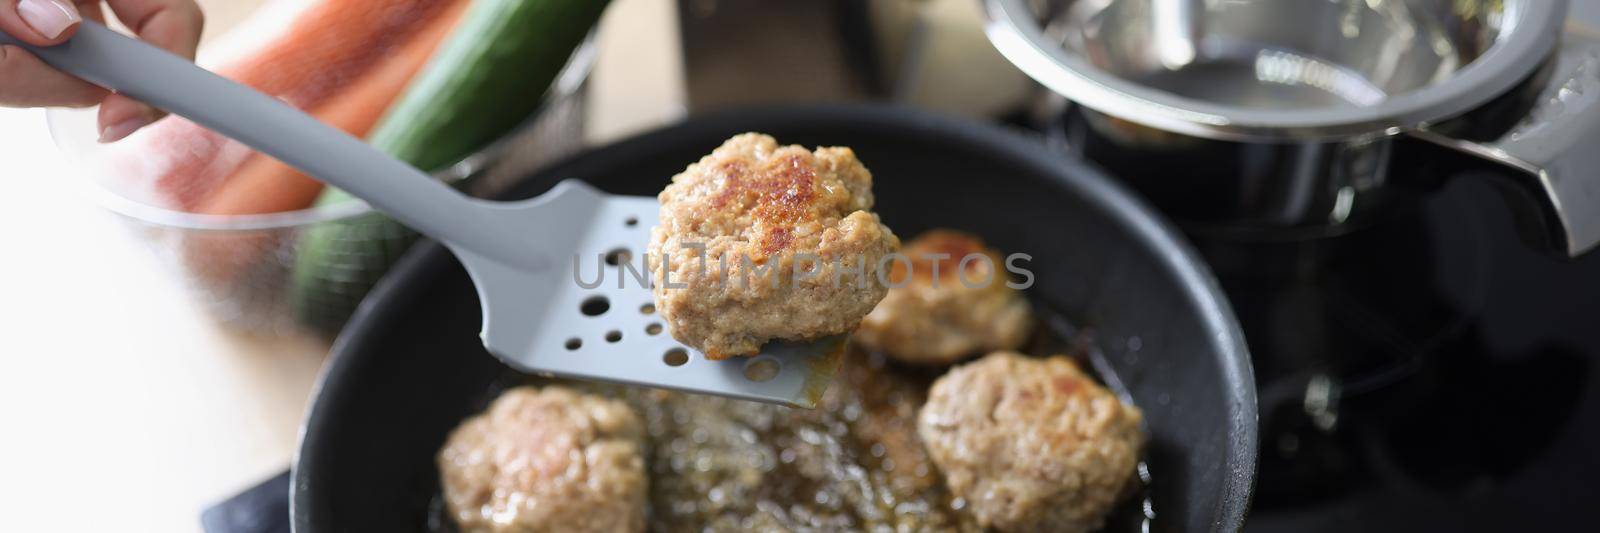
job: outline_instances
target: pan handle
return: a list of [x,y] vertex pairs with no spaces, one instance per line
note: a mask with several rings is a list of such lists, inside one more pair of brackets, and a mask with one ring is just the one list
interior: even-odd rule
[[1569,24],[1552,67],[1553,77],[1538,95],[1529,115],[1493,140],[1466,140],[1427,127],[1410,134],[1418,139],[1463,153],[1487,163],[1494,176],[1512,187],[1513,208],[1527,225],[1535,244],[1564,257],[1575,258],[1600,245],[1600,31]]

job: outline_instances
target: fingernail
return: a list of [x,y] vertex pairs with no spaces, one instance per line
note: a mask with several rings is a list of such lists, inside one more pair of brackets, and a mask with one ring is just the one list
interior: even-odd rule
[[136,131],[148,125],[152,122],[147,113],[136,117],[124,120],[115,124],[107,126],[101,130],[98,142],[103,143],[112,143],[127,137]]
[[53,39],[58,37],[74,25],[81,21],[81,17],[74,5],[64,0],[20,0],[17,8],[20,16],[27,25],[47,38]]

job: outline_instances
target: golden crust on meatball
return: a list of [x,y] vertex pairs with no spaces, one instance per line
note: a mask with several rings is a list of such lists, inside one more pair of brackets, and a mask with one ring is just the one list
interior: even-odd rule
[[716,359],[757,353],[761,345],[771,340],[805,340],[850,332],[888,290],[877,279],[880,260],[898,248],[899,241],[873,212],[872,176],[849,148],[825,147],[810,151],[798,146],[781,146],[770,136],[751,133],[736,136],[677,175],[660,195],[660,224],[654,228],[648,254],[655,270],[653,288],[657,306],[674,338]]
[[1104,517],[1130,488],[1144,441],[1141,412],[1095,382],[1067,357],[1032,358],[1012,352],[997,352],[958,367],[936,381],[919,415],[918,433],[953,494],[963,498],[981,525],[1007,531],[1087,532],[1101,527]]
[[639,532],[644,530],[648,488],[643,456],[644,427],[635,413],[622,401],[579,393],[560,387],[518,387],[499,396],[485,412],[458,425],[437,457],[446,507],[462,532]]
[[1017,349],[1027,340],[1033,324],[1031,308],[1021,292],[1007,285],[1003,257],[975,236],[957,231],[940,229],[927,232],[908,242],[900,253],[909,261],[892,263],[891,286],[885,298],[863,320],[853,338],[865,348],[883,353],[899,361],[916,364],[945,365],[974,354]]

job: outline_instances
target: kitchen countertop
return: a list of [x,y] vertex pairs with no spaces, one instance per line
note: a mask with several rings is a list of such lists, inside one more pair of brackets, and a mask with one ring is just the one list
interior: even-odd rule
[[[8,249],[0,274],[0,439],[0,508],[6,509],[6,531],[198,531],[200,510],[284,469],[295,451],[300,420],[328,346],[321,340],[296,336],[256,336],[230,331],[212,321],[187,295],[178,278],[122,222],[77,190],[68,162],[49,139],[42,110],[0,109],[0,234]],[[670,0],[616,0],[602,23],[600,54],[590,88],[589,142],[597,143],[676,120],[684,113],[674,3]],[[201,0],[209,8],[208,36],[237,21],[250,1]]]

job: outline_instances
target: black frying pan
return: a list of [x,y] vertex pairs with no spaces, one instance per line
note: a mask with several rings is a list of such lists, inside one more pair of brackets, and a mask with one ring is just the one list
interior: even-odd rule
[[[611,193],[655,195],[673,175],[735,133],[755,130],[772,134],[784,143],[851,146],[874,174],[879,214],[899,234],[907,238],[932,227],[953,227],[977,233],[1001,250],[1030,253],[1037,284],[1027,292],[1036,306],[1053,310],[1094,330],[1104,353],[1096,368],[1122,385],[1146,414],[1150,435],[1151,499],[1158,529],[1176,531],[1235,531],[1242,525],[1250,497],[1256,466],[1257,416],[1253,374],[1241,332],[1213,277],[1189,246],[1142,202],[1086,164],[1049,151],[1037,142],[984,125],[897,108],[824,106],[737,112],[705,117],[584,154],[529,177],[510,197],[530,197],[567,178],[584,179]],[[429,503],[438,486],[433,457],[451,428],[483,406],[485,393],[508,371],[479,345],[479,304],[468,277],[444,247],[428,243],[412,251],[365,303],[337,342],[305,426],[292,486],[293,522],[298,532],[425,530]],[[1137,351],[1128,352],[1126,339],[1137,337]]]

